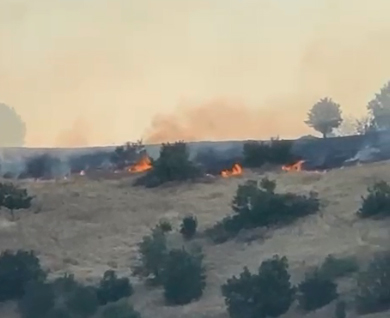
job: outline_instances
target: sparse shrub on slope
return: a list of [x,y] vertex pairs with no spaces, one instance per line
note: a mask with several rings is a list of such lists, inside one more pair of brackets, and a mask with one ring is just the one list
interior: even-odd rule
[[358,289],[356,299],[356,308],[359,313],[364,314],[378,312],[386,310],[390,308],[390,252],[376,256],[369,265],[368,269],[361,273],[360,274],[357,280]]
[[246,267],[238,278],[234,276],[225,283],[221,288],[229,314],[231,318],[255,318],[278,317],[287,312],[294,300],[295,290],[290,281],[290,275],[288,271],[288,261],[286,257],[273,256],[273,258],[263,261],[260,266],[257,274],[252,274]]
[[71,292],[65,302],[66,306],[73,315],[84,317],[88,317],[96,313],[99,305],[96,290],[93,286],[84,286],[80,284]]
[[97,289],[97,294],[100,305],[104,305],[110,302],[115,302],[123,298],[131,296],[133,292],[133,288],[128,278],[124,277],[122,278],[118,278],[114,270],[109,270],[105,272],[103,277]]
[[163,279],[164,295],[168,304],[177,305],[181,305],[186,304],[201,297],[206,284],[205,279],[206,281],[205,269],[203,265],[203,255],[201,251],[197,253],[191,253],[183,249],[173,249],[168,254],[163,272]]
[[197,217],[191,216],[186,216],[188,217],[184,217],[182,221],[180,232],[183,236],[185,239],[189,239],[193,238],[196,233],[198,222],[196,218]]
[[356,272],[359,270],[359,265],[355,257],[347,257],[337,258],[332,255],[328,255],[319,269],[322,276],[331,279],[335,279],[343,277]]
[[33,197],[28,195],[27,189],[20,188],[11,183],[0,183],[0,207],[6,207],[10,211],[12,219],[14,219],[14,210],[25,209],[31,207],[31,202]]
[[147,187],[155,187],[167,182],[193,180],[200,176],[200,169],[189,159],[189,155],[186,143],[182,142],[176,142],[174,143],[170,143],[162,144],[159,158],[153,162],[153,168],[147,172],[147,174],[139,178],[135,183],[135,185],[143,185]]
[[168,252],[166,237],[163,231],[158,228],[154,228],[151,235],[145,236],[138,246],[139,250],[140,258],[140,263],[133,267],[133,274],[139,276],[147,278],[151,278],[155,283],[161,283],[161,275],[166,259]]
[[366,197],[362,197],[362,205],[358,212],[359,215],[364,218],[368,217],[379,216],[390,216],[390,185],[384,181],[380,181],[375,183],[372,187],[368,187],[368,194]]
[[23,297],[27,284],[32,281],[40,282],[45,280],[46,274],[41,267],[39,259],[36,256],[33,251],[27,251],[19,250],[15,252],[6,250],[0,256],[0,302],[11,300],[17,300]]
[[100,318],[141,318],[141,316],[139,312],[138,312],[129,304],[126,301],[122,300],[123,301],[117,301],[119,302],[109,304],[104,307],[101,313]]
[[347,314],[346,308],[347,310],[346,302],[342,300],[341,300],[337,302],[335,308],[334,318],[346,318]]
[[306,311],[310,311],[318,309],[328,304],[332,301],[338,297],[337,288],[337,284],[331,279],[322,275],[321,271],[317,269],[312,272],[305,275],[305,279],[298,286],[298,298],[300,307]]
[[233,236],[243,229],[250,229],[258,227],[268,227],[289,224],[297,219],[317,212],[320,207],[320,203],[316,193],[312,192],[307,196],[290,193],[276,193],[275,190],[276,185],[274,181],[263,179],[258,186],[256,181],[250,180],[238,187],[237,191],[232,203],[233,215],[226,218],[216,225],[214,229],[207,231],[211,236],[218,237],[218,233],[222,233],[223,236]]

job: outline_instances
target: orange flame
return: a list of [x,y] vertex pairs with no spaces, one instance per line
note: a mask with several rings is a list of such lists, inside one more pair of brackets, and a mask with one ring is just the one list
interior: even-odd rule
[[234,164],[233,168],[230,170],[224,170],[221,172],[221,176],[225,178],[232,176],[241,175],[242,173],[242,167],[238,164]]
[[300,171],[302,170],[302,166],[305,161],[303,160],[301,160],[291,165],[286,165],[282,166],[282,170],[285,171]]
[[149,157],[147,156],[145,156],[138,162],[132,166],[128,168],[128,171],[134,173],[143,172],[151,169],[152,167],[152,163]]

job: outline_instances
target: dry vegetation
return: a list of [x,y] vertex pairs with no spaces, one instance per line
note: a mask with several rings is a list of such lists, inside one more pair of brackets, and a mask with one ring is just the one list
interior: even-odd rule
[[[227,179],[217,178],[211,183],[186,184],[178,186],[170,185],[149,189],[131,186],[134,176],[112,180],[93,180],[82,176],[62,181],[18,181],[32,194],[37,196],[30,213],[23,211],[17,213],[16,222],[10,222],[7,211],[1,212],[0,227],[0,249],[34,249],[53,277],[67,271],[73,273],[78,279],[97,282],[108,268],[116,269],[120,274],[130,275],[132,264],[137,255],[137,243],[162,219],[171,221],[175,230],[169,237],[172,244],[183,242],[179,231],[182,218],[190,214],[197,216],[199,232],[211,226],[231,212],[230,204],[239,184],[248,179],[260,179],[261,175],[245,170],[244,175]],[[361,195],[365,194],[368,185],[380,180],[390,180],[389,161],[375,164],[334,170],[326,173],[306,172],[287,173],[283,172],[269,173],[267,177],[277,180],[277,191],[290,191],[302,194],[317,191],[323,204],[319,214],[306,217],[289,226],[267,233],[255,230],[240,235],[227,243],[215,245],[202,236],[194,240],[202,244],[207,268],[207,286],[203,297],[198,301],[182,307],[168,307],[163,304],[161,289],[150,288],[132,278],[134,282],[135,292],[131,299],[135,306],[146,318],[163,317],[171,318],[188,317],[228,317],[219,287],[233,275],[237,275],[245,265],[252,271],[256,271],[261,261],[276,254],[288,256],[293,282],[297,283],[303,278],[305,270],[322,262],[328,254],[341,255],[355,255],[364,262],[376,252],[388,248],[390,220],[359,219],[356,213],[361,204]],[[307,316],[314,317],[332,317],[334,310],[328,306]],[[347,293],[352,288],[350,280],[346,279],[341,284],[341,292]],[[8,313],[8,308],[3,308],[2,317]],[[386,313],[372,316],[385,317]],[[295,317],[294,312],[286,317]]]

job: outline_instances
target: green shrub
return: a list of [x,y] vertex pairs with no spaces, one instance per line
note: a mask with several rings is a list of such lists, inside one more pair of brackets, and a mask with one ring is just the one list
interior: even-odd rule
[[369,265],[368,269],[360,273],[357,280],[358,292],[357,290],[356,303],[357,311],[362,314],[373,313],[387,310],[390,306],[390,253],[388,252],[377,256],[373,259]]
[[165,220],[161,220],[157,225],[156,227],[160,230],[165,233],[171,232],[173,228],[172,229],[172,225],[169,221]]
[[125,301],[117,301],[119,302],[109,304],[103,308],[102,312],[100,316],[102,318],[141,318],[141,317],[140,313],[135,310],[132,306]]
[[66,306],[72,314],[77,315],[84,317],[90,316],[96,313],[99,305],[97,296],[96,289],[90,286],[85,286],[79,285],[69,294],[65,302]]
[[346,276],[355,272],[359,271],[359,266],[357,260],[353,257],[349,257],[337,258],[332,255],[328,255],[323,263],[320,268],[321,275],[327,278],[331,279],[335,279]]
[[182,142],[177,142],[173,143],[166,143],[161,146],[159,158],[152,163],[153,169],[149,170],[146,175],[139,178],[133,185],[143,185],[147,187],[155,187],[167,182],[178,181],[194,180],[201,175],[200,170],[194,163],[190,161],[186,143]]
[[186,216],[188,217],[184,217],[182,221],[180,232],[183,236],[185,239],[189,239],[193,238],[196,233],[198,223],[196,217],[192,216]]
[[167,243],[165,234],[158,228],[152,229],[152,234],[144,237],[141,242],[138,246],[140,258],[140,263],[133,267],[133,274],[139,276],[147,278],[151,278],[156,284],[161,283],[161,273],[163,269],[168,251],[167,247]]
[[181,305],[186,304],[192,301],[200,298],[206,285],[205,278],[206,280],[205,269],[202,263],[203,263],[203,255],[201,252],[192,254],[184,249],[174,249],[169,252],[163,274],[163,279],[164,295],[168,304]]
[[133,288],[128,278],[124,277],[122,278],[118,278],[114,270],[109,270],[105,272],[103,277],[98,287],[97,292],[98,299],[100,305],[104,305],[110,302],[115,302],[122,298],[125,298],[131,296],[133,292]]
[[55,168],[61,165],[61,160],[46,153],[31,157],[26,160],[26,164],[24,173],[22,175],[23,177],[37,179],[45,178],[45,179],[49,178],[53,178],[55,175]]
[[14,219],[14,210],[25,209],[30,208],[33,197],[28,195],[27,189],[20,188],[11,183],[0,183],[0,207],[5,207],[10,211],[12,219]]
[[310,273],[307,274],[303,282],[298,285],[298,298],[300,307],[306,311],[310,311],[318,309],[328,304],[332,301],[338,297],[337,288],[337,284],[330,279],[325,277],[321,274],[320,270],[317,269]]
[[386,216],[390,215],[390,185],[384,181],[380,181],[375,183],[372,187],[368,187],[367,192],[368,190],[368,194],[366,197],[362,197],[362,203],[361,207],[358,211],[359,216],[364,218],[376,216]]
[[276,255],[273,258],[263,261],[260,266],[257,274],[252,274],[246,267],[238,278],[234,276],[225,283],[221,288],[230,317],[235,318],[256,318],[277,317],[287,312],[294,300],[295,290],[290,281],[290,275],[288,271],[288,261],[286,257],[280,257]]
[[335,310],[334,318],[346,318],[346,302],[341,300],[336,303]]
[[46,274],[41,267],[40,262],[33,251],[29,251],[19,250],[15,252],[7,250],[0,254],[0,302],[19,299],[23,297],[27,283],[34,281],[42,282],[46,278]]
[[277,193],[274,191],[276,186],[275,182],[264,178],[258,185],[256,181],[250,180],[238,187],[237,191],[232,203],[233,215],[226,218],[217,224],[218,228],[207,232],[215,237],[217,233],[222,234],[224,237],[236,235],[241,229],[250,229],[258,227],[269,227],[289,224],[297,219],[317,212],[320,207],[320,203],[316,193],[312,192],[307,196],[290,193]]
[[146,155],[146,150],[141,140],[136,142],[128,142],[121,146],[116,147],[110,158],[111,163],[118,169],[121,170],[133,164],[137,161],[143,156]]
[[19,311],[23,318],[46,318],[55,305],[55,296],[54,291],[51,284],[42,282],[32,281],[27,284],[25,288],[25,292],[18,304]]

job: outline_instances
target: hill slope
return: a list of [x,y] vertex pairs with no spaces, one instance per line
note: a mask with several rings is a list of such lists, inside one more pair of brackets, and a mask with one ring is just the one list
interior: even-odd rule
[[[209,184],[187,184],[150,190],[130,187],[133,176],[115,180],[91,180],[86,177],[77,177],[71,180],[36,182],[27,181],[22,184],[38,197],[31,212],[20,212],[17,223],[9,223],[7,213],[3,210],[0,221],[0,249],[19,248],[36,250],[47,268],[51,270],[53,275],[66,271],[74,273],[78,278],[93,281],[100,278],[106,269],[113,268],[124,274],[129,274],[132,260],[136,255],[136,245],[161,218],[170,219],[176,227],[184,215],[192,213],[197,216],[201,231],[231,212],[230,204],[238,185],[248,179],[257,179],[262,176],[247,170],[243,177],[217,180]],[[277,179],[277,190],[304,193],[313,190],[318,192],[325,205],[319,215],[307,217],[288,227],[276,230],[265,238],[258,238],[251,242],[242,236],[235,240],[221,245],[213,245],[200,237],[199,241],[204,247],[208,272],[208,285],[202,300],[183,307],[164,307],[160,289],[149,290],[140,283],[136,283],[136,291],[132,299],[145,318],[163,317],[171,318],[188,317],[227,317],[219,286],[231,276],[240,272],[244,265],[255,271],[262,260],[275,254],[286,255],[289,259],[294,281],[302,278],[305,269],[322,261],[328,254],[357,255],[364,260],[374,252],[388,247],[390,221],[358,220],[355,213],[360,205],[361,196],[365,193],[367,185],[381,179],[390,180],[390,163],[384,162],[371,165],[334,170],[323,174],[312,172],[284,173],[269,173],[268,177]],[[326,308],[316,313],[311,317],[330,317]],[[180,242],[180,235],[174,233],[171,239],[175,242]],[[347,282],[344,287],[347,291],[350,286]],[[290,313],[287,317],[296,317]]]

